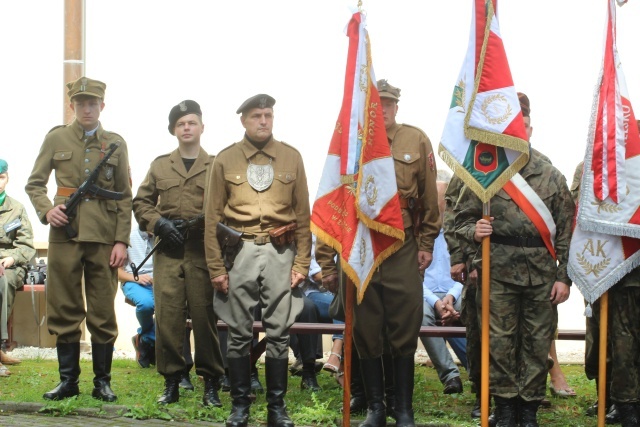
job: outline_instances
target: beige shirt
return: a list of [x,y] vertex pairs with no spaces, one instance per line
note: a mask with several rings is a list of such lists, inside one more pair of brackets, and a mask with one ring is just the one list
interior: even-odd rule
[[[252,235],[261,236],[267,235],[269,230],[293,222],[297,222],[296,239],[297,254],[292,269],[306,276],[309,268],[311,244],[309,196],[305,171],[301,155],[296,149],[285,143],[272,139],[260,151],[245,138],[220,152],[215,160],[209,182],[206,207],[205,246],[208,266],[212,279],[226,273],[216,235],[216,224],[220,221],[236,229]],[[268,164],[270,160],[274,171],[273,183],[266,189],[260,192],[251,187],[247,178],[247,169],[249,162],[260,165]]]
[[178,149],[168,154],[160,156],[153,161],[145,178],[141,184],[133,201],[134,214],[141,229],[152,233],[156,223],[160,217],[188,220],[203,213],[206,179],[208,171],[213,163],[214,158],[201,148],[198,156],[188,172]]
[[[424,215],[419,237],[418,244],[420,251],[433,252],[434,241],[438,236],[441,226],[441,221],[437,201],[436,172],[435,158],[430,140],[422,130],[406,124],[394,124],[387,132],[387,136],[391,144],[391,150],[394,162],[398,191],[401,198],[421,198]],[[406,209],[402,209],[405,229],[412,225],[411,213]]]
[[65,242],[69,240],[110,244],[122,242],[128,245],[131,225],[131,186],[127,145],[123,138],[118,134],[104,130],[101,124],[93,136],[85,137],[83,128],[75,121],[68,125],[55,128],[47,134],[39,152],[25,189],[42,223],[47,224],[46,215],[53,207],[66,202],[68,196],[55,196],[53,202],[47,196],[47,185],[52,171],[55,170],[55,182],[58,187],[78,188],[101,160],[101,149],[108,149],[110,144],[119,141],[121,145],[110,158],[105,168],[100,172],[96,185],[103,189],[123,193],[122,200],[91,198],[85,198],[78,207],[76,217],[71,221],[71,225],[79,234],[73,239],[69,239],[63,227],[50,227],[49,242]]

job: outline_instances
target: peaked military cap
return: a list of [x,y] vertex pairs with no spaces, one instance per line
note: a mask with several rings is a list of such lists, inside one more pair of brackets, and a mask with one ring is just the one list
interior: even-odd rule
[[80,77],[80,78],[72,82],[67,83],[66,86],[68,90],[67,95],[71,101],[76,96],[82,95],[100,98],[100,99],[104,99],[106,84],[102,82],[85,77]]
[[195,114],[202,117],[202,112],[200,106],[196,101],[190,100],[184,100],[172,108],[169,115],[169,121],[168,130],[173,136],[176,123],[180,118],[190,114]]
[[243,102],[239,108],[237,109],[236,114],[244,113],[250,109],[255,108],[272,108],[275,103],[275,99],[269,95],[265,94],[260,94],[253,96]]
[[8,164],[5,160],[1,159],[0,160],[0,174],[3,174],[7,172],[8,170]]
[[389,98],[395,100],[397,103],[399,100],[401,90],[389,84],[386,79],[382,79],[377,81],[377,86],[380,98]]
[[527,95],[521,92],[517,92],[518,97],[523,116],[526,117],[530,117],[530,103],[529,99]]

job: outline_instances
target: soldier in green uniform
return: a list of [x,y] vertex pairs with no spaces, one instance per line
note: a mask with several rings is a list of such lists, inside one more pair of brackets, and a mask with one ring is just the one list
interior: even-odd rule
[[[131,188],[127,144],[120,135],[103,129],[99,117],[104,105],[105,83],[83,77],[67,84],[70,106],[75,114],[75,119],[71,124],[54,128],[46,135],[25,188],[41,222],[51,225],[49,237],[47,295],[48,330],[58,338],[56,344],[61,382],[43,397],[47,400],[56,400],[80,394],[78,389],[81,324],[84,319],[91,335],[94,378],[92,397],[106,401],[116,401],[116,396],[110,387],[113,346],[118,333],[113,301],[117,291],[117,269],[124,265],[131,226]],[[65,212],[65,203],[92,172],[104,156],[107,149],[114,143],[120,145],[100,171],[95,185],[102,191],[100,195],[86,194],[79,204],[75,214],[70,219]],[[47,184],[54,169],[57,189],[53,202],[47,197]],[[70,238],[68,227],[69,225],[78,234]],[[86,306],[83,298],[82,283],[83,275]]]
[[0,302],[0,338],[3,344],[0,362],[0,376],[8,376],[10,373],[2,363],[9,365],[20,363],[19,359],[13,359],[4,352],[4,343],[8,338],[7,320],[11,314],[17,289],[23,286],[28,264],[35,254],[32,228],[25,209],[21,203],[6,194],[6,186],[9,180],[8,165],[5,160],[0,159]]
[[496,405],[495,415],[498,426],[515,426],[518,416],[522,427],[537,426],[536,413],[545,395],[547,370],[547,358],[555,330],[553,306],[563,302],[568,298],[571,283],[566,270],[573,212],[575,207],[564,177],[545,157],[531,148],[529,162],[520,170],[520,174],[542,202],[540,208],[548,211],[556,226],[555,241],[556,261],[547,248],[534,224],[503,189],[490,200],[492,221],[482,219],[482,202],[466,186],[461,189],[467,193],[464,198],[459,198],[454,209],[456,236],[476,251],[472,268],[478,271],[477,310],[481,311],[481,265],[482,251],[480,243],[485,236],[491,236],[490,329],[490,390]]
[[[617,283],[608,290],[609,298],[609,325],[606,370],[606,424],[622,423],[623,427],[640,425],[640,413],[638,407],[640,400],[640,372],[638,360],[640,353],[640,329],[638,320],[640,319],[640,267],[637,267],[626,275]],[[585,373],[588,379],[595,379],[597,390],[599,369],[600,301],[596,300],[591,306],[592,316],[586,318],[585,359]],[[576,168],[571,189],[574,200],[578,201],[584,163],[580,162]],[[597,415],[597,403],[589,408],[588,415]]]
[[[231,387],[232,409],[226,425],[230,427],[246,426],[249,418],[251,381],[250,347],[253,336],[252,328],[254,308],[260,303],[267,342],[266,350],[267,426],[293,426],[284,402],[287,386],[289,329],[302,309],[302,299],[298,286],[309,272],[311,245],[309,196],[305,171],[301,155],[295,148],[274,138],[272,134],[275,99],[265,94],[259,94],[246,100],[237,110],[246,133],[243,139],[221,151],[215,161],[209,183],[206,212],[205,244],[210,277],[215,290],[215,310],[229,326],[227,357]],[[243,233],[233,265],[223,262],[223,255],[215,233],[219,222]]]
[[196,373],[204,378],[204,389],[203,405],[222,407],[218,396],[219,378],[224,372],[216,324],[217,318],[213,309],[213,293],[205,260],[204,241],[204,203],[206,179],[214,160],[201,146],[200,138],[204,130],[201,108],[196,101],[185,100],[172,108],[169,115],[169,132],[177,138],[179,144],[177,149],[154,160],[133,201],[134,213],[141,229],[155,234],[162,241],[154,260],[154,292],[156,323],[156,364],[158,372],[165,377],[165,391],[158,401],[161,405],[179,401],[179,384],[185,368],[183,349],[187,308],[191,316],[194,336]]
[[[385,126],[394,162],[396,178],[405,231],[405,241],[403,247],[382,263],[373,276],[361,304],[354,306],[354,340],[358,352],[368,405],[367,417],[361,426],[386,426],[385,387],[382,359],[384,345],[383,330],[390,346],[395,383],[395,404],[394,413],[397,426],[415,426],[412,405],[414,378],[414,358],[423,315],[423,294],[421,273],[431,264],[434,241],[440,231],[441,221],[437,202],[436,171],[435,159],[430,140],[422,130],[409,125],[396,123],[400,90],[384,80],[378,80],[377,85],[381,100]],[[323,282],[338,281],[330,260],[317,251],[316,256],[327,277]]]

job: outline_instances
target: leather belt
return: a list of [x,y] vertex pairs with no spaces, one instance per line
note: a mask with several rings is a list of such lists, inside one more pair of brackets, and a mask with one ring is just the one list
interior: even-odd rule
[[[78,190],[78,188],[64,187],[57,187],[57,189],[56,196],[61,197],[69,197]],[[89,194],[85,194],[84,198],[90,198],[94,199],[107,200],[106,198],[87,193]]]
[[259,236],[243,234],[242,236],[242,240],[252,242],[257,245],[263,245],[271,242],[270,237],[269,235],[263,235]]
[[537,247],[546,247],[546,246],[542,238],[538,237],[528,236],[507,236],[491,235],[490,238],[491,243],[494,243],[504,245],[520,247],[536,248]]
[[399,198],[400,202],[400,208],[403,209],[413,209],[415,205],[416,199],[414,198],[405,198],[401,197]]

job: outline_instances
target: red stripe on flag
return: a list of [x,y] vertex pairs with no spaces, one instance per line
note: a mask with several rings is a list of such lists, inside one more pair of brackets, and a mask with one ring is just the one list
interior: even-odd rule
[[[483,66],[482,77],[478,86],[478,92],[480,93],[497,89],[514,86],[512,77],[502,39],[495,32],[490,32],[489,39],[486,49],[486,55]],[[490,76],[490,78],[485,78],[485,76]]]
[[536,209],[518,188],[510,181],[508,181],[503,188],[507,193],[533,223],[540,234],[547,248],[554,259],[556,259],[556,254],[547,225]]

